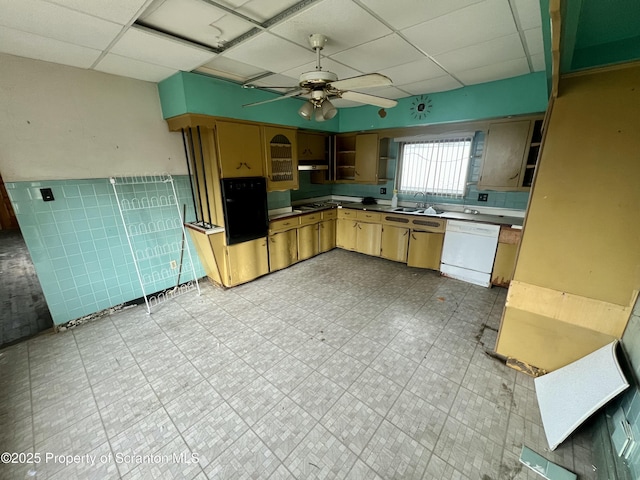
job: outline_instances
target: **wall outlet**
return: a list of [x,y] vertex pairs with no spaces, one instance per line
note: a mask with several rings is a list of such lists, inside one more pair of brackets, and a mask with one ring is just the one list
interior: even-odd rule
[[54,199],[53,193],[51,188],[41,188],[40,190],[43,201],[47,202],[49,201],[53,201]]
[[380,190],[380,194],[386,194],[386,189],[387,191],[386,187],[381,187]]
[[484,202],[488,201],[488,194],[486,193],[479,193],[478,196],[478,201],[483,202]]
[[171,270],[172,269],[176,269],[177,267],[177,262],[175,260],[171,260],[170,263]]

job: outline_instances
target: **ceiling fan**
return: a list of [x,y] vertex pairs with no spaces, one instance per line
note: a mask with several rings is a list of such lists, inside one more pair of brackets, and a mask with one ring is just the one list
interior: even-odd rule
[[[328,98],[342,98],[360,103],[378,106],[382,108],[390,108],[397,105],[397,101],[373,95],[358,92],[352,90],[365,88],[391,86],[392,82],[390,78],[378,73],[367,74],[339,80],[335,73],[322,70],[320,53],[327,41],[327,36],[320,34],[310,34],[309,39],[310,46],[317,53],[316,70],[300,74],[298,87],[285,93],[279,97],[264,101],[247,104],[242,106],[254,106],[303,95],[310,95],[308,101],[304,103],[298,112],[300,116],[308,120],[324,121],[333,118],[337,112],[335,107]],[[243,88],[259,88],[254,85],[244,83]],[[269,89],[288,88],[292,87],[260,87]]]

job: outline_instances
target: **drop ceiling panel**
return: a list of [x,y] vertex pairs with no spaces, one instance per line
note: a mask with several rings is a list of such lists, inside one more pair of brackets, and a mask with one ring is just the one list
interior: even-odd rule
[[392,79],[393,83],[397,85],[402,84],[407,84],[426,79],[441,77],[447,73],[429,58],[424,57],[424,58],[408,63],[387,69],[383,69],[379,73],[387,76]]
[[543,52],[544,50],[542,31],[539,29],[531,29],[524,31],[524,34],[528,50],[530,55],[539,54]]
[[223,44],[228,42],[248,32],[254,28],[254,25],[230,14],[227,14],[222,17],[211,25],[220,31],[220,42]]
[[121,25],[78,12],[53,4],[37,0],[0,0],[0,25],[14,29],[81,46],[97,49],[105,49],[122,30]]
[[149,63],[179,70],[189,71],[206,62],[210,61],[215,54],[206,50],[193,47],[138,28],[130,28],[118,41],[111,50],[112,53]]
[[494,64],[525,57],[525,53],[521,43],[520,34],[514,34],[467,47],[436,56],[435,58],[448,72],[453,73],[464,71],[490,64]]
[[475,84],[497,80],[526,74],[531,72],[526,58],[522,58],[492,65],[488,65],[455,74],[459,79],[467,85]]
[[161,66],[143,62],[129,58],[109,53],[103,57],[94,69],[103,72],[137,79],[156,83],[174,74],[177,70]]
[[224,53],[224,56],[240,62],[251,64],[269,71],[277,73],[286,71],[314,60],[315,56],[311,50],[299,46],[268,33],[264,32],[257,35],[237,46],[230,49]]
[[[288,76],[280,74],[273,74],[265,77],[251,82],[253,84],[262,87],[281,87],[293,89],[298,87],[298,79]],[[280,92],[284,91],[279,89]]]
[[89,68],[97,59],[101,53],[101,51],[75,45],[17,30],[0,26],[0,43],[2,52],[18,56],[30,58],[82,68]]
[[508,2],[503,0],[487,0],[437,18],[406,29],[402,31],[406,38],[428,54],[436,55],[511,34],[516,33],[516,26]]
[[120,0],[98,1],[76,0],[47,0],[50,2],[78,11],[114,22],[123,25],[127,24],[135,19],[138,13],[145,5],[149,3],[149,0]]
[[[335,73],[339,79],[349,78],[349,77],[361,75],[363,72],[354,69],[343,65],[329,58],[323,58],[321,61],[322,70]],[[313,61],[286,71],[283,74],[296,79],[303,73],[315,70],[315,61]]]
[[276,34],[293,41],[303,46],[308,46],[308,35],[315,33],[321,33],[327,36],[328,40],[322,52],[327,56],[390,34],[392,31],[382,23],[363,9],[351,1],[339,0],[323,0],[271,29]]
[[221,55],[219,55],[203,65],[202,68],[217,72],[219,76],[234,78],[232,79],[243,81],[259,75],[265,71],[263,69],[227,58]]
[[483,0],[430,0],[426,6],[424,0],[402,0],[398,1],[380,0],[362,0],[363,4],[396,29],[400,30],[438,17]]
[[525,30],[541,26],[541,13],[539,0],[513,0],[514,9],[520,24],[521,29]]
[[398,34],[392,34],[345,51],[332,55],[333,59],[351,67],[366,73],[371,73],[388,68],[418,60],[424,57],[421,53],[403,39]]
[[247,2],[243,2],[242,6],[235,10],[260,22],[264,22],[274,17],[278,14],[290,7],[296,4],[300,0],[252,0]]
[[541,54],[535,54],[530,56],[531,63],[532,67],[535,72],[544,71],[546,68],[545,58],[543,53],[539,53]]
[[448,75],[428,80],[420,81],[405,85],[399,85],[398,88],[408,92],[412,95],[416,95],[424,93],[441,92],[456,89],[462,87],[463,85],[452,77]]

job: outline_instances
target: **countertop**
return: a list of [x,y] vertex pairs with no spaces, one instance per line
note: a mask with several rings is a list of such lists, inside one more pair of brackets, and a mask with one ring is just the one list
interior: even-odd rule
[[520,217],[479,213],[477,214],[449,211],[434,215],[424,214],[414,214],[406,212],[393,212],[393,208],[388,205],[378,205],[380,204],[365,205],[359,202],[345,203],[339,205],[335,204],[314,208],[305,208],[304,210],[294,207],[293,211],[270,216],[270,220],[274,220],[316,212],[333,208],[343,208],[372,211],[386,213],[392,213],[400,215],[406,215],[422,217],[434,217],[453,220],[458,220],[492,224],[512,226],[516,228],[522,227],[524,218]]

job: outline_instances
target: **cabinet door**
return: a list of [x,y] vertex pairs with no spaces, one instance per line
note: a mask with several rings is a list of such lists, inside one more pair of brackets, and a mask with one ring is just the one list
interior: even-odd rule
[[297,229],[292,229],[282,232],[273,234],[269,236],[269,264],[271,272],[285,268],[291,265],[297,261]]
[[227,286],[232,286],[244,283],[252,280],[268,273],[269,269],[268,263],[267,242],[266,237],[250,241],[241,243],[226,247],[226,251],[228,266],[228,282]]
[[370,223],[358,222],[357,227],[356,251],[369,255],[376,256],[380,256],[381,246],[381,241],[382,225]]
[[319,253],[319,234],[318,232],[319,228],[317,222],[316,224],[306,225],[298,228],[298,256],[299,260],[304,260],[316,255]]
[[436,233],[416,231],[412,231],[410,235],[407,265],[412,267],[425,268],[439,270],[444,238],[444,233]]
[[407,261],[408,246],[409,240],[409,229],[407,228],[386,225],[382,227],[381,246],[381,251],[380,256],[387,259],[400,262],[406,263]]
[[517,244],[498,243],[491,279],[491,284],[499,286],[508,287],[512,278],[515,266],[517,249]]
[[378,179],[379,152],[378,145],[378,134],[360,134],[356,136],[355,169],[355,181],[359,183],[377,183]]
[[319,249],[321,253],[326,252],[336,247],[336,220],[331,219],[323,221],[319,224],[320,228],[319,237]]
[[298,163],[296,137],[294,129],[267,127],[263,127],[265,146],[265,153],[267,177],[267,191],[282,191],[298,188]]
[[517,189],[522,185],[523,179],[521,179],[525,155],[528,151],[528,146],[530,135],[531,120],[496,123],[490,125],[487,137],[481,175],[479,180],[478,189],[500,188],[505,189]]
[[349,250],[356,250],[357,232],[356,234],[358,224],[355,220],[338,218],[336,226],[336,246]]
[[258,125],[219,121],[216,125],[216,134],[221,174],[222,178],[245,177],[264,177],[263,162],[263,152],[260,129]]
[[325,160],[326,156],[325,149],[325,135],[306,133],[299,132],[297,136],[298,150],[298,160]]

